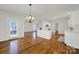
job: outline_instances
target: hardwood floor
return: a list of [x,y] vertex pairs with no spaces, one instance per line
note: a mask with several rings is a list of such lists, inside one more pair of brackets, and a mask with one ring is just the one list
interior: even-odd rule
[[27,32],[29,33],[25,33],[25,36],[21,38],[13,40],[6,41],[2,42],[0,42],[0,54],[68,54],[75,53],[73,54],[79,53],[79,50],[68,46],[64,43],[59,41],[58,40],[59,37],[63,35],[57,34],[53,36],[52,37],[52,38],[48,40],[43,38],[38,37],[36,36],[36,32]]

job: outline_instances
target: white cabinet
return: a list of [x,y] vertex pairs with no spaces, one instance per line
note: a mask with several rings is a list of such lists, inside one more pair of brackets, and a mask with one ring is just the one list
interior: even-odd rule
[[37,30],[37,36],[40,37],[47,39],[51,39],[52,31],[50,30]]
[[75,31],[77,30],[73,31],[65,31],[65,43],[69,46],[76,48],[78,48],[79,50],[79,31]]

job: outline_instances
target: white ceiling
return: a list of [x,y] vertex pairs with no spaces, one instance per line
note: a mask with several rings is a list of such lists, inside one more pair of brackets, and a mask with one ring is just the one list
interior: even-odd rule
[[[32,15],[37,18],[42,19],[49,19],[47,18],[51,19],[55,16],[64,15],[66,13],[68,13],[75,10],[79,9],[79,7],[78,9],[79,5],[77,4],[33,4],[32,7]],[[0,10],[13,13],[15,14],[22,15],[24,18],[25,14],[27,17],[29,14],[29,6],[24,4],[0,4]]]

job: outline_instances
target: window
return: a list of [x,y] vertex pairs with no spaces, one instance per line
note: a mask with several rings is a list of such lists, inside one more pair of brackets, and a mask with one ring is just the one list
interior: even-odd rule
[[10,24],[10,35],[16,35],[17,33],[16,22],[17,21],[11,21]]

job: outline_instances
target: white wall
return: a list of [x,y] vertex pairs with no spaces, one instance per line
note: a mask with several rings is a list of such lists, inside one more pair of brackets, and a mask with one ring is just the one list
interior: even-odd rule
[[24,32],[28,32],[33,31],[33,24],[26,23],[24,26]]
[[79,11],[74,11],[73,13],[72,11],[70,18],[71,23],[72,27],[74,25],[79,25]]
[[41,23],[38,19],[34,19],[36,20],[32,22],[34,23],[29,23],[25,22],[24,25],[24,32],[29,32],[33,31],[33,30],[36,24],[38,28],[39,27],[38,24]]
[[62,34],[64,34],[65,30],[68,29],[68,19],[69,21],[68,17],[64,17],[66,18],[62,18],[55,21],[58,23],[58,32]]
[[58,24],[58,32],[62,34],[64,34],[64,32],[67,28],[68,30],[68,23],[69,19],[67,15],[66,17],[58,18],[54,20],[51,21],[51,25],[53,26],[54,24],[54,28],[56,23]]
[[78,48],[79,50],[79,11],[75,11],[71,13],[70,17],[69,21],[70,19],[70,24],[73,28],[73,30],[69,30],[65,31],[65,43],[70,46],[76,48]]
[[[55,27],[55,24],[58,23],[58,29],[59,33],[62,33],[60,34],[64,33],[65,30],[68,29],[68,23],[69,19],[67,15],[66,17],[58,18],[54,20],[55,19],[51,20],[40,20],[36,22],[38,23],[37,28],[38,28],[42,26],[44,27],[44,23],[49,22],[51,25],[51,27]],[[35,24],[30,24],[26,23],[24,27],[25,29],[24,28],[25,32],[33,31],[33,25]]]
[[9,12],[0,11],[0,41],[9,40],[7,39],[12,39],[12,37],[10,37],[9,30],[10,30],[9,25],[10,27],[9,23],[10,21],[15,20],[17,22],[18,28],[18,32],[16,33],[18,33],[17,37],[14,38],[17,38],[25,36],[24,35],[24,19],[20,16],[15,14],[7,13]]

